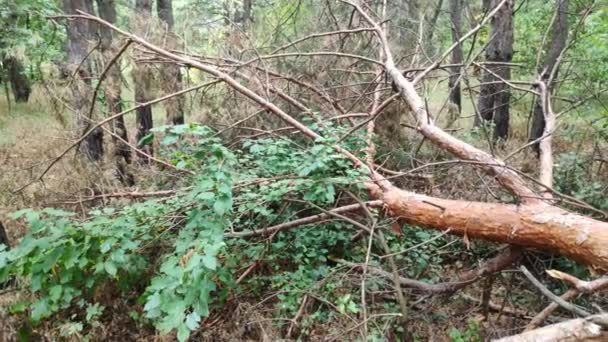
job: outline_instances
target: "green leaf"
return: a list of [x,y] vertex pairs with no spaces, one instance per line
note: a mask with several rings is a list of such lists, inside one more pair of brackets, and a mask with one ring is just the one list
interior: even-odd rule
[[117,268],[113,261],[106,261],[104,264],[104,268],[107,273],[112,276],[115,276],[117,273]]
[[144,307],[144,311],[148,312],[147,317],[152,318],[158,317],[160,313],[159,309],[161,304],[161,298],[159,293],[155,291],[155,293],[148,297],[146,303]]
[[32,304],[32,309],[31,316],[32,320],[36,322],[41,320],[42,319],[47,317],[52,313],[50,308],[46,299],[41,299]]
[[190,335],[191,332],[185,324],[180,324],[177,329],[177,337],[180,342],[186,341]]
[[20,301],[10,306],[9,311],[12,314],[24,312],[27,309],[28,305],[28,301],[22,300],[24,301]]
[[202,258],[203,265],[209,269],[211,270],[215,270],[217,267],[217,259],[215,256],[207,254],[205,254]]
[[186,325],[190,330],[194,330],[193,331],[197,329],[201,318],[199,314],[195,312],[193,312],[189,314],[186,319]]
[[219,199],[214,203],[213,208],[215,212],[219,215],[223,215],[230,210],[232,206],[232,202],[231,198],[228,198],[224,197]]
[[56,302],[61,298],[61,296],[63,289],[61,285],[56,285],[52,287],[51,287],[49,291],[49,296],[51,300],[51,301]]
[[140,139],[138,143],[138,146],[145,146],[150,145],[153,141],[154,137],[154,133],[150,133]]

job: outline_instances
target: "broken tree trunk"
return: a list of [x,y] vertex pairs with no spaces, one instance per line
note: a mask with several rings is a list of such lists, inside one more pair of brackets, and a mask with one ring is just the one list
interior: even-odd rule
[[569,257],[575,260],[602,270],[608,270],[608,223],[599,221],[542,203],[516,205],[441,199],[408,192],[395,188],[384,192],[381,196],[389,213],[393,216],[397,216],[412,224],[420,225],[440,230],[450,229],[450,233],[475,238],[552,251]]

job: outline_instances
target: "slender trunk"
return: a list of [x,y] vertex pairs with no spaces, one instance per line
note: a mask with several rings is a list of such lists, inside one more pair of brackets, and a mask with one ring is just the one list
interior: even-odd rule
[[[120,71],[120,64],[117,60],[114,65],[109,69],[106,78],[105,95],[107,106],[108,115],[114,115],[122,111],[121,92],[122,85]],[[115,160],[118,179],[125,185],[130,186],[134,185],[134,181],[133,176],[127,170],[127,165],[131,163],[131,150],[127,144],[113,136],[112,140],[114,147],[113,153]],[[100,27],[101,43],[101,49],[103,54],[104,64],[110,63],[119,50],[113,44],[113,32],[108,27]],[[100,17],[111,23],[115,23],[117,15],[114,0],[97,0]],[[118,116],[113,122],[113,131],[117,135],[124,141],[128,141],[128,134],[123,116]]]
[[[166,36],[165,40],[168,49],[174,49],[178,48],[178,41],[177,37],[173,31],[174,27],[174,20],[172,4],[172,0],[157,0],[157,9],[159,18],[164,23]],[[162,69],[162,87],[164,92],[171,93],[178,91],[182,88],[182,77],[179,65],[169,64]],[[184,98],[180,96],[171,99],[165,102],[165,106],[168,124],[176,125],[184,123]]]
[[[545,61],[544,65],[540,66],[539,74],[542,81],[546,83],[548,93],[552,91],[552,86],[550,78],[553,72],[553,78],[557,77],[558,70],[557,65],[558,59],[560,55],[565,47],[568,33],[568,23],[567,21],[569,0],[558,0],[557,5],[557,14],[553,23],[552,30],[552,38],[551,47]],[[545,117],[542,104],[540,98],[537,98],[534,106],[533,120],[530,132],[529,140],[532,141],[542,137],[545,129]],[[540,151],[538,143],[531,146],[538,155]]]
[[0,224],[0,245],[4,245],[7,249],[10,249],[10,245],[6,231],[1,221]]
[[[67,25],[67,41],[66,45],[67,63],[65,67],[64,74],[68,79],[74,75],[74,80],[70,80],[71,96],[71,104],[78,116],[77,120],[79,128],[84,128],[89,124],[88,111],[90,107],[91,96],[90,77],[91,73],[89,60],[85,60],[88,53],[88,45],[91,32],[90,24],[87,21],[81,20],[70,21]],[[79,150],[85,154],[90,160],[95,161],[102,159],[103,155],[103,132],[101,128],[96,128],[93,133],[86,137],[81,145]],[[67,14],[78,14],[76,10],[90,11],[92,7],[91,0],[63,0],[64,12]]]
[[[478,106],[482,119],[489,121],[493,120],[495,126],[494,133],[494,137],[504,139],[508,138],[510,110],[510,91],[508,85],[500,81],[500,78],[507,80],[510,78],[510,68],[506,65],[495,65],[489,64],[483,75]],[[511,0],[505,3],[499,11],[492,19],[491,40],[486,50],[486,60],[489,62],[508,63],[512,61],[513,47],[513,1]],[[485,13],[486,12],[496,7],[501,1],[495,0],[490,1],[484,0],[483,4]],[[475,124],[481,124],[478,119]]]
[[241,8],[237,10],[234,16],[234,22],[243,26],[246,26],[251,19],[252,3],[253,0],[243,0]]
[[[449,99],[451,103],[455,106],[456,112],[459,115],[461,111],[461,94],[460,81],[459,81],[461,66],[456,66],[451,70],[451,74],[449,80],[449,86],[450,90]],[[450,14],[452,29],[452,41],[455,43],[460,39],[461,35],[462,0],[450,0]],[[461,64],[463,60],[463,53],[461,43],[452,51],[452,64]]]
[[253,0],[244,0],[243,3],[243,14],[241,18],[241,22],[245,25],[251,20],[252,12],[252,8]]
[[[10,245],[6,231],[1,221],[0,223],[0,250],[2,250],[2,245],[6,250],[10,249]],[[14,278],[10,278],[3,282],[0,282],[0,289],[4,289],[5,288],[12,285],[14,282]],[[2,276],[0,273],[0,277]]]
[[[151,71],[148,65],[144,63],[136,63],[133,70],[134,90],[134,99],[137,104],[148,102],[152,99],[151,92],[152,82]],[[149,155],[153,155],[153,148],[152,144],[141,145],[141,139],[149,134],[150,130],[153,128],[152,109],[150,105],[141,107],[136,110],[136,121],[137,131],[136,135],[137,143],[137,147]],[[152,5],[151,0],[136,0],[135,11],[137,18],[134,29],[135,33],[141,36],[145,36],[145,27],[150,24],[151,9]],[[149,163],[149,159],[140,154],[139,159],[141,163]]]
[[15,101],[18,102],[27,102],[29,98],[31,91],[30,83],[25,73],[23,66],[20,61],[13,57],[8,57],[4,59],[3,64],[9,82],[10,82]]
[[428,54],[433,56],[436,52],[436,47],[433,42],[434,34],[437,29],[437,22],[443,6],[443,0],[438,0],[430,20],[427,21],[428,23],[426,30],[427,34],[426,35],[426,41],[428,45]]

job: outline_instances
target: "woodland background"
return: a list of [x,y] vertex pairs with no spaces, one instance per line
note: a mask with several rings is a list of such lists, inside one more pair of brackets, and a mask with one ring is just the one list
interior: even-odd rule
[[382,0],[354,1],[314,0],[4,0],[0,2],[0,278],[0,340],[236,340],[481,341],[503,338],[507,341],[606,338],[608,297],[608,170],[608,2],[604,0]]

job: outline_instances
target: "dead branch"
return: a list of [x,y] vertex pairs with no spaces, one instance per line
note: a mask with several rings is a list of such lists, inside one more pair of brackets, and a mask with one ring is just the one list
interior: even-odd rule
[[522,265],[520,269],[523,273],[537,289],[539,289],[543,294],[556,303],[567,310],[572,312],[578,315],[583,317],[587,317],[591,315],[590,313],[576,306],[565,301],[554,294],[549,290],[537,279],[528,271],[526,267]]
[[[608,287],[608,277],[604,277],[587,283],[584,287],[586,291],[581,291],[577,289],[571,289],[565,292],[560,298],[565,301],[569,301],[575,299],[579,294],[584,293],[591,293],[602,290]],[[526,331],[532,330],[536,328],[546,320],[559,306],[557,303],[553,302],[542,311],[535,316],[526,327]]]
[[[450,293],[461,289],[477,281],[485,276],[498,272],[504,269],[520,258],[522,252],[517,250],[505,249],[506,253],[500,253],[495,257],[483,263],[479,268],[465,272],[459,276],[458,280],[454,282],[448,282],[435,284],[431,284],[417,280],[401,277],[397,278],[402,287],[414,289],[424,292],[431,293]],[[376,267],[369,266],[370,273],[375,274],[387,279],[393,279],[393,274]],[[362,265],[341,260],[339,262],[359,270],[361,269]]]
[[[333,216],[330,214],[338,215],[341,213],[351,212],[352,211],[359,210],[363,207],[359,204],[353,204],[329,210],[328,213],[323,213],[287,222],[263,229],[226,233],[225,236],[242,238],[254,236],[262,236],[271,234],[283,230],[326,220]],[[382,205],[382,201],[377,200],[375,201],[369,201],[364,203],[366,206],[377,207]]]

